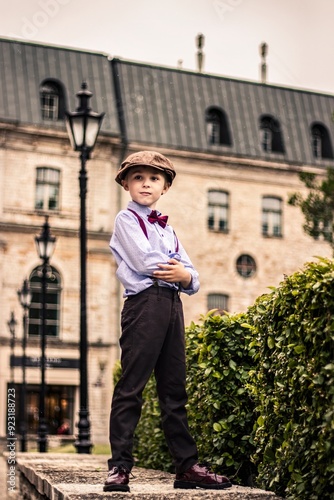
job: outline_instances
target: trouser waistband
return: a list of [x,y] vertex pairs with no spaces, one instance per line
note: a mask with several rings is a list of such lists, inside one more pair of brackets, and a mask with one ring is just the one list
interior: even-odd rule
[[161,286],[157,284],[154,284],[142,292],[140,293],[148,293],[151,295],[159,295],[163,297],[169,297],[173,298],[176,295],[180,296],[180,294],[179,290],[165,286]]
[[176,296],[180,296],[180,294],[179,290],[168,287],[165,287],[155,284],[150,287],[147,288],[138,294],[128,296],[128,299],[130,299],[137,296],[138,295],[148,294],[152,295],[156,295],[166,297],[173,298]]

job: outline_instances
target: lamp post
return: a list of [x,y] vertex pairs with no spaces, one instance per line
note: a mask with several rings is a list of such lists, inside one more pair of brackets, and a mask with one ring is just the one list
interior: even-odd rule
[[17,292],[20,303],[23,309],[23,329],[22,352],[23,353],[22,360],[22,375],[21,394],[20,401],[21,399],[20,409],[21,417],[20,415],[21,433],[21,452],[27,452],[26,437],[26,352],[27,334],[28,322],[29,310],[31,303],[32,295],[29,287],[29,283],[27,279],[25,279],[22,288]]
[[10,341],[11,357],[11,361],[10,365],[11,369],[11,384],[14,384],[14,358],[15,338],[15,330],[17,323],[16,318],[15,320],[14,312],[11,312],[11,315],[10,320],[6,321],[11,335]]
[[40,334],[40,341],[41,355],[40,359],[41,379],[41,384],[39,406],[39,417],[38,438],[39,452],[47,452],[47,428],[45,416],[45,396],[46,394],[45,379],[46,357],[45,359],[47,327],[46,326],[47,316],[46,303],[47,281],[48,264],[54,250],[56,239],[50,232],[50,227],[48,223],[48,218],[46,215],[44,224],[40,236],[35,237],[36,248],[39,256],[43,260],[42,271],[42,313],[41,317],[42,321],[42,328]]
[[87,177],[86,164],[95,145],[104,115],[93,112],[89,106],[89,101],[93,94],[87,90],[87,85],[84,81],[81,86],[81,90],[76,95],[79,100],[79,105],[75,112],[66,112],[66,124],[71,144],[74,150],[80,152],[81,169],[79,175],[80,197],[80,404],[78,428],[78,438],[75,444],[78,453],[90,453],[92,445],[90,438],[90,428],[88,404],[88,396],[87,353],[88,349],[87,334],[87,314],[86,265],[87,245],[86,212]]

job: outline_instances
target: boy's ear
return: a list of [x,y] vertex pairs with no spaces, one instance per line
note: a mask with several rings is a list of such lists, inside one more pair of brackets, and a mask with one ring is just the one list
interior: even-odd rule
[[127,191],[129,191],[128,183],[127,183],[126,179],[125,179],[121,181],[121,184],[123,188]]
[[165,184],[162,192],[161,195],[165,194],[169,189],[171,185],[171,184],[166,182]]

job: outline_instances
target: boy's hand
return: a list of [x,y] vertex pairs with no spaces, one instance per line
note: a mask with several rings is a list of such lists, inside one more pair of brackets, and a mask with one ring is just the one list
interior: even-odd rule
[[157,264],[160,269],[159,271],[154,271],[152,275],[156,278],[169,283],[180,283],[183,288],[187,288],[190,285],[192,277],[190,273],[187,271],[182,263],[175,259],[170,259],[167,264]]

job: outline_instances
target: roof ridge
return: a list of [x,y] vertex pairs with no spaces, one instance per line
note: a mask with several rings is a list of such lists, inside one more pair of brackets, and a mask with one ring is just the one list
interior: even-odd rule
[[217,74],[215,73],[201,73],[195,70],[179,68],[176,67],[160,65],[148,62],[136,61],[129,59],[124,59],[118,56],[114,56],[109,53],[73,47],[64,46],[56,44],[42,42],[24,39],[0,36],[0,42],[18,43],[35,46],[79,53],[83,53],[88,54],[105,57],[110,61],[114,60],[122,64],[128,64],[156,69],[161,69],[178,73],[189,74],[204,78],[214,78],[226,81],[236,82],[258,86],[258,87],[279,89],[304,93],[328,96],[333,96],[334,94],[314,90],[288,86],[287,85],[271,83],[263,83],[258,81]]
[[30,45],[42,47],[47,48],[51,48],[61,50],[77,52],[86,53],[94,55],[98,55],[110,58],[110,54],[103,52],[80,48],[64,46],[57,44],[43,42],[18,38],[7,37],[2,35],[0,37],[0,42],[19,43],[26,45]]

